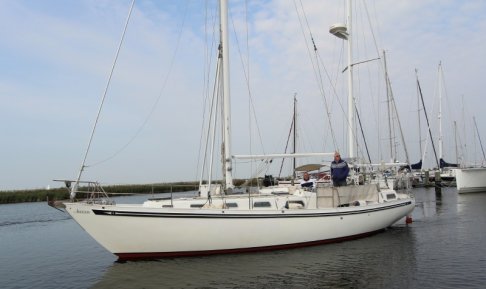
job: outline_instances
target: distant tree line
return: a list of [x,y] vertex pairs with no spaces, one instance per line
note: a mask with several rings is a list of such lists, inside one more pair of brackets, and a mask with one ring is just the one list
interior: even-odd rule
[[[184,192],[197,190],[200,182],[175,182],[173,183],[149,184],[117,185],[103,186],[103,189],[111,196],[146,194],[154,194],[176,192]],[[18,203],[27,202],[43,202],[48,200],[65,200],[69,199],[69,190],[66,188],[54,188],[52,189],[38,189],[24,190],[0,191],[0,204]],[[235,185],[239,186],[244,183],[244,180],[234,180]],[[81,192],[84,187],[80,187]]]

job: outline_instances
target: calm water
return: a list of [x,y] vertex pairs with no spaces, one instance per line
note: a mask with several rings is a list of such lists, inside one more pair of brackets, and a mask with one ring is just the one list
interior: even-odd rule
[[[413,214],[414,222],[407,226],[401,222],[383,233],[359,240],[300,249],[260,253],[191,258],[167,259],[155,261],[116,263],[116,258],[101,247],[82,230],[67,214],[53,209],[42,203],[6,205],[0,205],[0,288],[198,288],[426,288],[485,288],[486,276],[486,193],[458,195],[454,189],[446,189],[438,196],[433,189],[416,189],[415,193],[417,205]],[[117,202],[142,202],[145,198],[135,197],[118,198]]]

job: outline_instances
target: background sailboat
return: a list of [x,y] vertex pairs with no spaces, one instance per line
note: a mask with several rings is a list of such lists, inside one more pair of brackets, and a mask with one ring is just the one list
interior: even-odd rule
[[486,161],[486,157],[477,125],[475,118],[473,116],[474,126],[475,126],[482,153],[483,159],[481,167],[466,168],[464,167],[455,169],[456,182],[456,186],[459,193],[478,192],[486,192],[486,167],[483,165]]

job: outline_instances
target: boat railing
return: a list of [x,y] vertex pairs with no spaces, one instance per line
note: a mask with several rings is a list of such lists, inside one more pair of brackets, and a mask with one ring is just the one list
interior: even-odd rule
[[[71,180],[54,180],[56,181],[60,181],[64,182],[66,187],[70,192],[74,192],[76,196],[83,196],[82,201],[83,201],[89,204],[115,205],[115,201],[110,198],[108,194],[103,188],[97,181],[78,181],[78,182]],[[74,182],[74,187],[72,186]]]
[[92,204],[113,205],[115,204],[115,201],[111,199],[104,189],[103,188],[98,182],[87,182],[86,191],[80,190],[76,193],[85,193],[86,197],[85,202]]

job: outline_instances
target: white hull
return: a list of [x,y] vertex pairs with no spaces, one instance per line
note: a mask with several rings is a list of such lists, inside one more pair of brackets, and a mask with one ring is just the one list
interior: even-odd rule
[[66,203],[66,210],[93,238],[108,250],[122,259],[151,258],[173,256],[201,255],[265,250],[306,246],[322,243],[335,242],[365,236],[384,229],[411,213],[415,205],[414,199],[409,199],[356,207],[343,207],[324,209],[241,210],[221,209],[182,209],[145,207],[141,205],[108,205],[80,203]]
[[463,169],[456,169],[456,183],[457,189],[459,193],[478,192],[486,191],[486,168],[467,168]]

